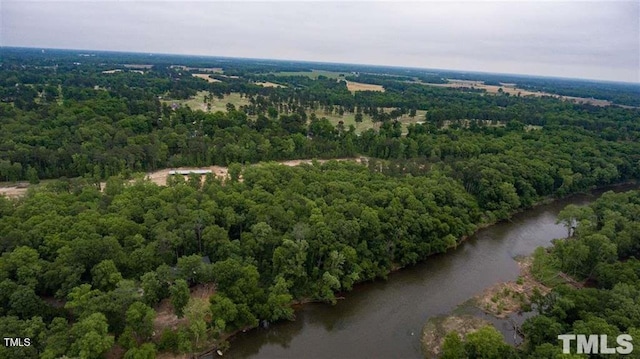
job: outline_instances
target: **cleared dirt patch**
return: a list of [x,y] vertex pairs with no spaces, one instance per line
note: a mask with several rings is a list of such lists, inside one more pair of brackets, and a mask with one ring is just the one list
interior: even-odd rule
[[359,91],[376,91],[383,92],[385,91],[383,86],[379,85],[360,83],[358,82],[346,81],[348,90],[352,92]]
[[211,83],[221,82],[220,80],[216,79],[210,77],[209,74],[192,74],[192,76],[203,79]]
[[483,319],[469,315],[464,315],[460,316],[455,316],[439,317],[428,321],[423,328],[421,340],[422,348],[426,358],[436,358],[442,353],[442,347],[445,338],[448,333],[454,331],[461,335],[463,338],[468,334],[478,330],[483,327],[492,324]]
[[167,182],[167,178],[170,176],[170,172],[178,170],[179,171],[202,170],[211,170],[214,175],[218,177],[223,178],[227,177],[228,173],[227,167],[219,166],[212,166],[208,167],[181,167],[177,168],[165,169],[153,172],[147,173],[146,178],[158,185],[165,186]]
[[[147,173],[146,178],[157,184],[157,185],[166,186],[167,180],[171,171],[207,170],[211,170],[214,176],[225,179],[228,175],[228,168],[223,166],[211,166],[207,167],[184,167],[165,169],[153,172]],[[301,159],[296,160],[278,162],[283,165],[293,167],[302,164],[310,164],[314,161],[311,159]],[[360,157],[358,158],[345,158],[331,159],[337,161],[355,161],[361,163],[366,163],[367,159],[366,157]],[[322,159],[318,159],[317,162],[322,163],[328,162],[330,160]],[[206,176],[202,176],[203,180]],[[260,165],[259,163],[253,165]]]
[[[175,330],[181,326],[188,325],[187,317],[179,318],[175,315],[174,310],[169,298],[165,298],[155,307],[156,317],[153,324],[154,326],[154,333],[153,335],[154,339],[159,339],[163,330],[168,329]],[[215,285],[212,283],[208,283],[204,284],[200,284],[190,289],[191,294],[190,295],[192,299],[202,300],[208,302],[210,297],[215,293]]]
[[[170,176],[171,171],[211,170],[212,174],[219,178],[225,179],[228,175],[228,168],[224,166],[215,166],[204,167],[187,167],[169,168],[147,173],[144,177],[157,185],[166,186],[168,177]],[[25,195],[28,189],[27,187],[9,186],[0,187],[0,196],[4,195],[9,198],[17,198]],[[301,159],[296,160],[278,162],[283,165],[292,167],[302,164],[310,164],[314,161],[311,159]],[[330,159],[337,161],[353,161],[365,164],[367,163],[367,157],[360,157],[356,158],[344,158]],[[100,182],[100,191],[103,192],[106,186],[106,182]],[[317,162],[322,163],[330,161],[326,159],[318,159]],[[202,176],[202,182],[207,176]],[[188,179],[187,175],[184,179]],[[133,182],[136,180],[132,180],[129,182]],[[259,163],[253,165],[260,165]]]
[[26,194],[28,188],[13,186],[10,187],[0,187],[0,195],[4,195],[10,198],[15,198],[20,197]]

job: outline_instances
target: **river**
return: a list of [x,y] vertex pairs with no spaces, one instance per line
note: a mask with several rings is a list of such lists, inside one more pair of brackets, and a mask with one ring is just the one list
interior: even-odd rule
[[[296,313],[296,321],[276,323],[267,329],[259,328],[238,335],[231,340],[231,348],[223,357],[239,358],[422,358],[420,339],[422,327],[432,317],[447,314],[466,301],[486,288],[503,281],[515,280],[520,272],[514,257],[530,255],[538,246],[549,246],[552,239],[565,237],[567,233],[566,227],[555,224],[557,213],[568,204],[587,205],[605,191],[598,190],[588,194],[576,195],[531,209],[515,215],[509,220],[481,230],[455,249],[445,254],[430,257],[423,263],[392,273],[387,280],[359,284],[334,306],[320,303],[306,304]],[[634,185],[614,187],[614,191],[625,191],[638,187]]]

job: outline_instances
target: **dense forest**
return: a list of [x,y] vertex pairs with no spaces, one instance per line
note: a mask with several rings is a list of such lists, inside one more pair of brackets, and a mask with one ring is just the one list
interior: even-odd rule
[[[291,304],[311,300],[335,302],[336,293],[348,291],[358,282],[383,278],[393,271],[454,247],[478,228],[505,218],[544,199],[640,178],[640,109],[579,104],[548,97],[512,96],[473,90],[432,87],[406,78],[430,82],[446,81],[444,76],[425,71],[335,65],[124,54],[2,49],[0,79],[0,181],[27,181],[34,185],[19,199],[0,198],[0,331],[6,337],[32,338],[32,346],[15,348],[0,347],[1,358],[102,357],[108,353],[129,358],[151,358],[158,352],[190,353],[202,351],[214,344],[223,349],[227,333],[295,316]],[[593,278],[589,261],[591,245],[615,246],[621,259],[637,255],[637,240],[630,231],[617,242],[618,225],[605,234],[612,245],[593,234],[605,227],[608,206],[576,219],[593,221],[576,229],[576,236],[586,236],[576,250],[587,254],[568,259],[574,275]],[[161,187],[135,174],[179,166],[228,165],[228,177],[175,177]],[[236,93],[247,101],[244,105],[227,104],[224,111],[204,111],[181,103],[203,92],[210,101]],[[350,91],[345,81],[321,75],[313,78],[303,74],[318,68],[364,82],[383,85],[385,91]],[[318,109],[330,114],[366,114],[373,124],[362,131],[316,114]],[[288,168],[270,161],[310,158],[360,158],[365,161],[331,161]],[[156,317],[166,302],[181,321],[178,329],[158,327]],[[607,259],[598,271],[612,289],[615,284],[615,271],[631,271]],[[535,339],[535,319],[530,326],[532,354],[549,338]],[[222,69],[209,75],[213,82],[193,76],[201,67]],[[191,294],[213,284],[215,289],[204,299]],[[554,307],[550,303],[539,310],[550,319]],[[272,81],[284,87],[260,87],[259,81]],[[613,92],[627,94],[638,89],[621,86]],[[414,120],[409,123],[399,121],[405,115]],[[416,119],[418,109],[426,114]]]
[[[562,346],[558,344],[558,334],[606,334],[609,348],[619,347],[616,339],[619,334],[629,334],[634,339],[640,338],[640,263],[637,259],[640,255],[640,191],[615,194],[609,191],[591,205],[582,207],[569,205],[560,213],[559,218],[568,228],[568,238],[557,239],[551,249],[538,248],[534,254],[533,272],[538,280],[554,289],[549,294],[534,296],[532,306],[536,315],[526,321],[522,327],[526,342],[518,351],[507,345],[498,331],[490,327],[484,328],[479,332],[468,336],[463,342],[456,333],[448,335],[445,341],[443,358],[461,358],[470,357],[481,358],[502,357],[539,359],[544,358],[557,358],[562,355]],[[632,340],[633,352],[625,354],[592,355],[588,357],[638,358],[637,340]],[[557,276],[558,271],[570,275],[579,283],[587,283],[587,287],[581,288],[565,283]],[[571,353],[577,353],[574,345]]]

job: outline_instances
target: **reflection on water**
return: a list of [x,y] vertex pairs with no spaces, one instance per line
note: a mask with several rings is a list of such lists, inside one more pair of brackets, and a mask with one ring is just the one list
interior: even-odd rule
[[[387,358],[392,357],[421,358],[420,335],[422,327],[429,318],[448,313],[481,291],[499,282],[517,279],[519,268],[513,257],[529,255],[539,246],[549,246],[552,239],[564,237],[567,231],[563,226],[555,224],[557,213],[568,204],[588,204],[604,191],[597,191],[589,195],[579,195],[535,208],[516,215],[510,220],[480,231],[452,252],[431,257],[421,264],[391,274],[387,280],[359,284],[334,306],[326,304],[308,304],[296,313],[297,319],[293,322],[283,322],[272,325],[267,329],[255,329],[242,334],[231,340],[231,350],[224,356],[234,358]],[[485,316],[507,334],[513,331],[508,321],[501,321]],[[614,191],[629,190],[637,186],[619,186]],[[516,318],[519,323],[525,318]]]

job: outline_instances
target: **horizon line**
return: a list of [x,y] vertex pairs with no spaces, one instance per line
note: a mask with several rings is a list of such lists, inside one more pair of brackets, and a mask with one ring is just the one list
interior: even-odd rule
[[111,50],[89,49],[46,47],[20,46],[10,46],[0,45],[0,49],[17,49],[40,50],[75,51],[82,51],[102,53],[119,53],[151,56],[155,55],[164,56],[193,57],[246,60],[259,61],[273,61],[299,63],[338,65],[373,67],[429,71],[452,72],[485,75],[495,75],[528,78],[554,79],[561,80],[608,83],[626,85],[640,85],[640,79],[637,81],[631,81],[609,80],[578,77],[562,77],[554,75],[542,75],[519,73],[510,73],[492,72],[477,70],[448,69],[397,65],[387,65],[360,63],[339,62],[333,61],[303,60],[298,60],[286,58],[270,58],[248,57],[218,55],[188,54],[157,52],[145,52],[125,50]]

